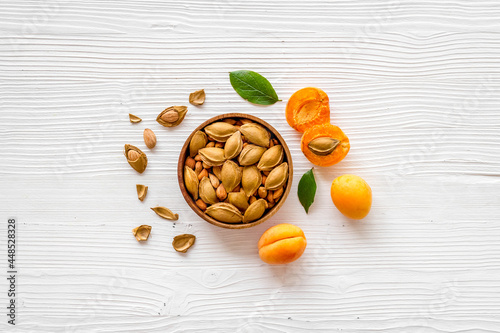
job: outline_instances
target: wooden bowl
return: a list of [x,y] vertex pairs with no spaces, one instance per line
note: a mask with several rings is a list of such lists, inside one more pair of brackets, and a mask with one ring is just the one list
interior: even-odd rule
[[[276,213],[281,207],[285,201],[291,189],[293,176],[293,168],[291,154],[284,140],[277,130],[272,127],[271,125],[259,118],[251,115],[239,113],[227,113],[211,118],[204,122],[195,129],[187,139],[181,150],[178,162],[178,181],[181,192],[186,201],[196,214],[206,221],[219,227],[234,229],[239,229],[248,228],[264,222]],[[229,223],[221,222],[207,215],[198,207],[186,188],[184,182],[184,167],[186,158],[188,155],[189,144],[194,134],[208,125],[212,123],[227,118],[243,118],[251,120],[265,127],[279,142],[283,146],[284,154],[284,161],[288,162],[289,170],[289,175],[286,187],[282,196],[276,205],[274,206],[259,219],[249,223]]]

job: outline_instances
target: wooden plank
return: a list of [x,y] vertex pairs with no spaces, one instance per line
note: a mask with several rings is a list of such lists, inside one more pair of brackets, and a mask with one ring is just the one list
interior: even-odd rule
[[[18,218],[19,330],[25,332],[301,332],[314,329],[320,332],[497,332],[500,326],[499,259],[500,113],[500,56],[499,4],[495,1],[470,2],[455,0],[436,3],[363,0],[355,2],[292,1],[210,2],[189,0],[67,3],[27,1],[0,4],[0,142],[3,152],[0,164],[0,218]],[[276,128],[289,145],[295,170],[292,190],[282,209],[267,222],[247,230],[223,230],[200,219],[183,200],[175,178],[178,155],[187,136],[205,119],[228,112],[244,112],[260,117]],[[304,212],[295,194],[300,176],[312,167],[300,150],[300,135],[286,124],[283,110],[290,94],[305,86],[318,86],[330,95],[333,122],[349,136],[352,149],[346,159],[332,168],[315,168],[319,191],[308,215]],[[269,226],[285,222],[298,224],[305,233],[309,244],[301,260],[285,267],[271,267],[259,260],[256,247],[259,237]],[[347,172],[365,177],[375,193],[371,214],[362,222],[347,221],[332,205],[329,192],[332,179]],[[268,78],[283,101],[267,107],[254,106],[242,100],[229,85],[229,70],[254,69]],[[155,116],[168,105],[189,105],[188,115],[179,127],[167,130],[156,123]],[[149,155],[148,169],[141,176],[129,167],[122,153],[124,143],[135,144]],[[174,252],[170,244],[174,235],[193,232],[198,238],[186,255]],[[177,224],[160,219],[148,207],[163,205],[181,215]],[[130,231],[141,223],[154,226],[148,243],[138,244]],[[188,104],[189,92],[204,88],[207,94],[206,104],[198,108]],[[143,128],[154,129],[159,142],[152,152],[143,145]],[[138,201],[135,186],[138,182],[150,186],[145,202]],[[128,112],[143,118],[140,124],[129,123]],[[0,223],[0,233],[5,236],[5,223]],[[1,320],[1,331],[11,328]]]

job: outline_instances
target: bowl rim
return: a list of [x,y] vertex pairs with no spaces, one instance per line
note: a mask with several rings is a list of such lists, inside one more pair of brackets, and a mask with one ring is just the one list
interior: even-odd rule
[[[225,113],[211,118],[205,121],[193,130],[184,143],[179,154],[177,170],[178,182],[181,192],[185,200],[194,212],[204,220],[216,226],[231,229],[243,229],[255,226],[264,222],[274,215],[281,207],[284,203],[292,187],[293,175],[293,166],[292,157],[288,147],[284,139],[276,129],[268,123],[260,118],[249,114],[239,113]],[[196,204],[186,189],[184,182],[184,170],[185,160],[187,156],[190,141],[195,133],[210,124],[228,118],[243,118],[251,120],[264,126],[274,135],[282,146],[286,157],[286,161],[288,164],[289,172],[287,184],[283,194],[278,203],[274,206],[263,216],[258,220],[248,223],[226,223],[216,220],[203,212]]]

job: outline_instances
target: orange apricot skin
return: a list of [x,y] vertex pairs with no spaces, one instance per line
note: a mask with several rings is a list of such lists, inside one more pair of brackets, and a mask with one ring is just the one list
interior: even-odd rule
[[320,89],[311,87],[307,87],[297,91],[289,98],[286,108],[286,119],[289,125],[296,130],[303,133],[310,127],[317,124],[330,123],[330,114],[329,99],[326,93]]
[[269,264],[286,264],[294,261],[301,257],[307,245],[307,241],[303,232],[299,227],[291,224],[283,223],[285,224],[279,224],[270,228],[263,233],[258,243],[259,257],[265,262]]
[[[303,134],[301,141],[301,149],[303,153],[310,162],[319,166],[330,166],[336,164],[345,158],[350,149],[350,143],[348,138],[339,127],[328,123],[325,124],[317,125],[310,128]],[[340,141],[340,142],[333,152],[325,156],[318,156],[309,149],[308,144],[313,140],[320,137],[325,137],[327,136]]]
[[352,219],[362,219],[367,216],[370,211],[372,202],[372,191],[369,185],[361,177],[354,175],[344,175],[339,177],[338,177],[332,182],[331,191],[331,197],[334,204],[341,213],[345,216]]

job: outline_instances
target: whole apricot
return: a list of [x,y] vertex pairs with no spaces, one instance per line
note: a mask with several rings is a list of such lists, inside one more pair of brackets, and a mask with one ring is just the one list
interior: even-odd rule
[[339,211],[344,215],[352,219],[362,219],[367,216],[371,208],[372,200],[372,191],[369,185],[361,177],[354,175],[348,175],[350,174],[338,177],[332,182],[331,191],[331,197],[333,202]]
[[258,242],[259,256],[265,262],[269,264],[286,264],[297,260],[303,253],[306,247],[307,242],[303,232],[299,227],[291,224],[284,223],[272,227],[265,231]]

